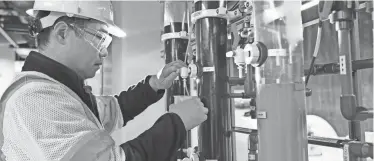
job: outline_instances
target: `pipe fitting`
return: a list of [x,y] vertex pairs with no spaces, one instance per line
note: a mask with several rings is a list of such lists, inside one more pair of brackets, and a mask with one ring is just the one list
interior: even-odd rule
[[227,77],[227,80],[230,85],[244,85],[245,81],[245,78],[241,78],[231,77]]
[[198,68],[196,64],[190,63],[192,64],[189,64],[188,68],[189,74],[191,78],[196,78],[198,75]]
[[352,28],[353,24],[352,25],[354,18],[354,14],[353,10],[349,9],[344,9],[346,10],[333,11],[330,16],[330,23],[334,24],[335,23],[336,30],[350,30]]
[[252,35],[253,35],[252,29],[250,28],[243,28],[243,29],[240,33],[240,37],[245,38],[247,38],[251,36]]
[[244,93],[231,93],[227,95],[229,98],[241,98],[246,99],[251,98],[255,98],[256,94],[257,93],[253,93],[247,94],[243,92]]
[[339,30],[349,30],[351,29],[353,25],[352,21],[339,21],[335,23],[336,30],[338,31]]
[[350,152],[354,155],[361,158],[365,158],[369,157],[373,158],[373,144],[366,143],[354,141],[350,142],[348,144],[349,153]]
[[362,120],[373,119],[373,109],[368,109],[364,107],[359,106],[358,108],[357,106],[356,120]]
[[348,120],[355,121],[362,121],[373,118],[373,112],[363,107],[356,107],[356,100],[355,95],[342,95],[340,98],[340,102],[341,112],[344,118]]
[[354,11],[350,9],[344,9],[346,10],[333,11],[330,16],[330,19],[331,23],[334,23],[338,21],[353,21],[354,19]]
[[340,98],[340,102],[341,112],[344,118],[348,120],[355,120],[356,114],[356,100],[355,95],[342,95]]
[[255,67],[259,67],[263,65],[267,59],[268,55],[268,51],[267,48],[263,43],[259,42],[255,41],[257,42],[255,42],[251,44],[246,44],[244,48],[244,52],[245,51],[249,52],[249,57],[246,58],[246,64],[249,64]]

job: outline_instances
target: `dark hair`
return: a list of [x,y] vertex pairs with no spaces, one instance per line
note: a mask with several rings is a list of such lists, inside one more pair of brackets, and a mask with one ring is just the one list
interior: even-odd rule
[[87,21],[89,21],[89,19],[85,19],[74,17],[63,16],[58,18],[54,23],[53,25],[46,28],[42,29],[40,19],[49,15],[50,13],[49,11],[45,11],[43,12],[39,12],[38,14],[30,25],[30,32],[32,36],[36,36],[36,40],[37,46],[40,50],[44,50],[48,45],[50,41],[50,34],[54,27],[57,23],[62,21],[68,24],[74,23],[75,24],[79,26],[84,27]]

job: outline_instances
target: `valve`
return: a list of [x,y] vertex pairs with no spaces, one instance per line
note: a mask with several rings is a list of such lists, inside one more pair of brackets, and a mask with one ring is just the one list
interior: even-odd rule
[[251,21],[252,19],[250,15],[247,15],[244,20],[242,32],[241,30],[240,35],[243,38],[247,38],[247,39],[251,37],[253,37],[254,34],[253,29],[254,26],[252,22]]
[[235,51],[230,51],[226,53],[226,57],[233,57],[234,59],[235,64],[236,64],[239,71],[239,78],[243,78],[243,69],[245,69],[246,65],[245,61],[248,56],[249,53],[244,51],[240,46],[238,46]]
[[353,155],[357,157],[364,158],[369,158],[367,157],[373,158],[373,145],[372,143],[368,143],[355,141],[351,141],[346,144],[344,144],[343,149],[343,155],[346,156]]
[[196,64],[192,61],[188,66],[189,67],[183,67],[180,69],[180,73],[179,76],[184,80],[188,78],[188,77],[192,78],[196,78],[200,75],[202,71],[198,71],[202,69],[198,68],[198,65]]
[[268,56],[267,48],[263,43],[259,42],[255,41],[257,42],[255,42],[251,44],[246,44],[244,48],[244,52],[249,52],[249,56],[247,58],[246,56],[245,62],[247,65],[251,65],[255,67],[259,67],[263,64],[264,64]]
[[196,78],[200,72],[198,70],[198,66],[192,62],[187,66],[189,67],[182,67],[180,70],[180,77],[183,79],[187,79],[188,77],[192,78]]
[[189,75],[189,69],[186,67],[182,67],[181,70],[180,75],[182,79],[186,79]]
[[259,42],[255,42],[253,43],[244,45],[244,49],[243,49],[239,46],[234,50],[236,51],[230,51],[226,53],[226,57],[233,57],[235,63],[238,67],[239,73],[239,78],[243,78],[243,70],[246,65],[251,65],[255,67],[258,67],[262,65],[266,60],[268,55],[266,46],[263,43]]
[[181,70],[180,75],[183,81],[183,89],[187,91],[188,87],[187,86],[187,79],[189,75],[189,72],[187,67],[182,67]]
[[191,79],[192,78],[197,78],[198,74],[199,74],[197,65],[193,63],[193,61],[189,64],[188,69],[188,71]]

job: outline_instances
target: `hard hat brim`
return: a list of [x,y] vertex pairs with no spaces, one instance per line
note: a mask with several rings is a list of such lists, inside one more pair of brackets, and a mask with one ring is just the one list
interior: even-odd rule
[[29,16],[34,17],[35,17],[34,12],[34,10],[33,9],[29,9],[27,10],[26,11],[26,12]]
[[109,28],[109,33],[117,37],[121,38],[126,37],[126,34],[122,29],[115,25],[110,25]]
[[[113,35],[120,38],[126,37],[126,33],[120,28],[113,23],[113,21],[102,19],[97,21],[100,21],[108,25],[108,32]],[[34,17],[36,16],[36,13],[34,9],[28,9],[26,12],[29,16]]]
[[126,37],[126,33],[120,28],[117,26],[111,21],[105,21],[104,19],[104,24],[105,22],[108,26],[108,32],[113,35],[120,38]]

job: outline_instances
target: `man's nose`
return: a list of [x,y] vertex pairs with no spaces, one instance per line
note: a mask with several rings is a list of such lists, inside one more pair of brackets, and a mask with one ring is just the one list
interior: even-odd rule
[[99,55],[101,58],[104,58],[108,56],[108,52],[106,48],[102,49]]

